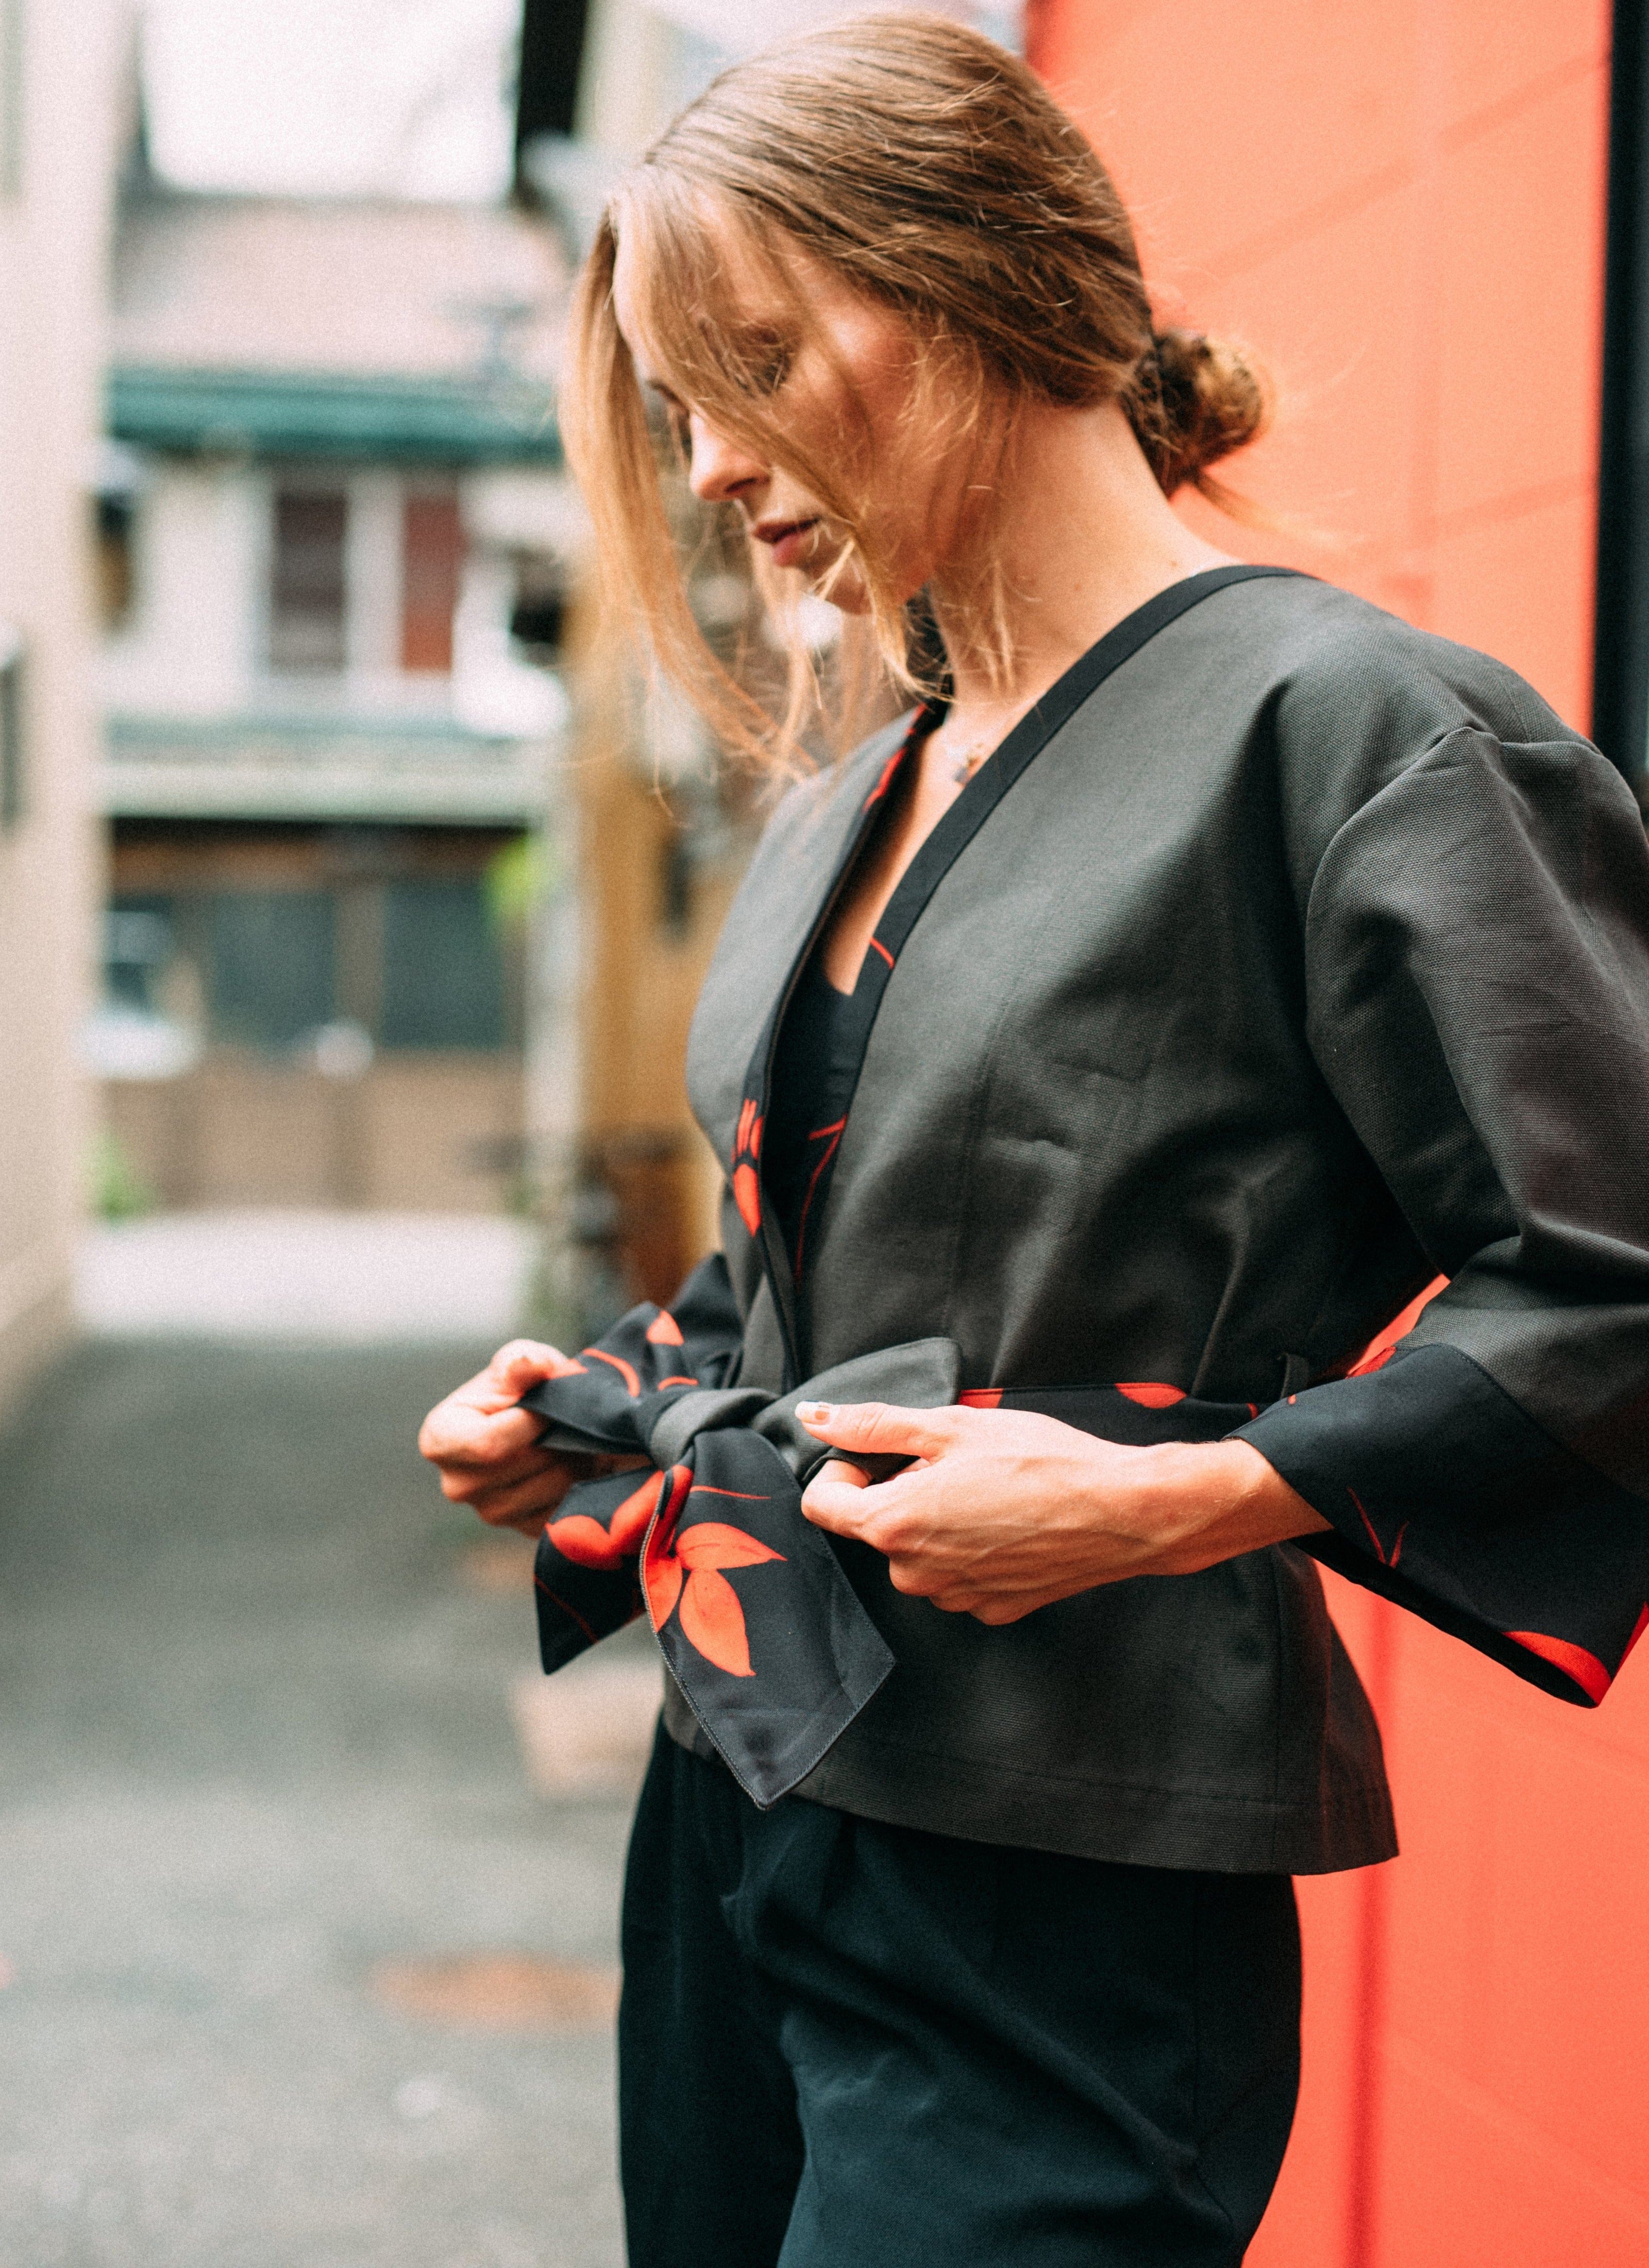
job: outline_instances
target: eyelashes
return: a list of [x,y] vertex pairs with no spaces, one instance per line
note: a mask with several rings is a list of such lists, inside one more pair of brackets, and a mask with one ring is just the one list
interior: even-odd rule
[[763,397],[777,393],[789,378],[797,357],[797,341],[783,333],[761,328],[748,332],[729,342],[728,369],[741,390]]
[[[801,342],[797,338],[774,328],[754,326],[722,335],[718,358],[723,374],[740,394],[752,400],[769,400],[779,393],[792,375]],[[694,408],[655,382],[644,386],[649,417],[667,436],[670,446],[684,463],[691,458],[690,423]]]

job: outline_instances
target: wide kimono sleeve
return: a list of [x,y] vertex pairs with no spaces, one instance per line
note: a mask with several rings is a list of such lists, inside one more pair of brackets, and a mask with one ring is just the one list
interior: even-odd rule
[[1241,1432],[1333,1528],[1304,1545],[1322,1561],[1454,1633],[1555,1695],[1587,1705],[1601,1700],[1649,1615],[1649,848],[1627,789],[1594,751],[1573,740],[1514,745],[1472,725],[1447,732],[1336,826],[1312,876],[1303,923],[1307,1035],[1317,1063],[1439,1278],[1447,1278],[1387,1357],[1278,1401]]

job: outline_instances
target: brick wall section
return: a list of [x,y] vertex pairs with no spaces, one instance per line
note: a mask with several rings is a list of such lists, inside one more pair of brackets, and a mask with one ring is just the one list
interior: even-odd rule
[[[1424,625],[1504,657],[1579,724],[1588,710],[1606,149],[1608,8],[1594,0],[1380,0],[1342,10],[1297,0],[1043,0],[1031,11],[1031,58],[1094,136],[1132,205],[1163,311],[1251,341],[1283,382],[1285,418],[1235,474],[1236,484],[1295,525],[1286,540],[1200,521],[1226,548],[1313,568]],[[1385,1870],[1301,1885],[1307,1946],[1306,2075],[1301,2115],[1277,2199],[1250,2257],[1257,2268],[1582,2268],[1649,2260],[1649,2176],[1642,2045],[1649,2036],[1649,1647],[1596,1715],[1550,1701],[1415,1621],[1335,1583],[1334,1608],[1377,1698],[1396,1789],[1404,1856]]]

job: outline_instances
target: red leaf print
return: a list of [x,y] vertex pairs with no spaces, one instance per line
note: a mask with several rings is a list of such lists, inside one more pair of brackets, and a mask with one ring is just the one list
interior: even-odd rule
[[676,1521],[692,1485],[691,1469],[680,1464],[672,1467],[667,1476],[668,1496],[660,1503],[659,1517],[649,1543],[644,1548],[641,1569],[643,1584],[654,1630],[661,1630],[680,1594],[685,1574],[672,1549]]
[[1167,1408],[1186,1398],[1184,1390],[1171,1385],[1155,1382],[1118,1383],[1116,1391],[1140,1406],[1150,1408]]
[[740,1677],[753,1676],[746,1624],[736,1594],[723,1575],[708,1569],[693,1572],[688,1580],[681,1601],[681,1631],[696,1650],[725,1673]]
[[640,1550],[649,1523],[659,1503],[660,1475],[650,1471],[644,1481],[615,1511],[609,1523],[611,1535],[623,1556],[635,1556]]
[[649,1610],[655,1630],[661,1630],[679,1598],[684,1582],[684,1572],[679,1561],[669,1556],[653,1556],[645,1564],[644,1580]]
[[698,1653],[726,1673],[740,1677],[754,1675],[743,1614],[735,1593],[719,1569],[782,1560],[784,1557],[742,1530],[721,1522],[702,1522],[679,1532],[674,1522],[690,1489],[691,1475],[685,1467],[673,1468],[670,1503],[656,1528],[644,1565],[644,1582],[654,1629],[660,1630],[679,1601],[681,1633]]
[[685,1566],[694,1572],[782,1560],[783,1556],[740,1529],[721,1522],[697,1522],[679,1535],[674,1549]]
[[635,1368],[625,1359],[598,1348],[591,1347],[583,1351],[586,1355],[607,1364],[619,1372],[625,1384],[627,1393],[632,1397],[640,1396],[640,1382]]
[[637,1553],[659,1498],[659,1475],[651,1472],[640,1486],[616,1508],[607,1527],[586,1514],[571,1514],[548,1525],[549,1541],[572,1564],[611,1572]]
[[649,1343],[658,1345],[681,1346],[683,1343],[682,1334],[673,1315],[666,1310],[661,1310],[646,1329],[645,1337]]
[[1380,1369],[1389,1360],[1398,1342],[1413,1329],[1424,1308],[1448,1285],[1449,1278],[1439,1275],[1399,1313],[1386,1328],[1374,1337],[1346,1373],[1351,1377],[1365,1376]]
[[761,1207],[759,1179],[755,1168],[747,1163],[740,1163],[733,1171],[732,1186],[735,1203],[742,1221],[753,1237],[759,1234],[761,1227]]
[[589,1515],[572,1514],[548,1524],[548,1537],[561,1555],[574,1565],[610,1572],[622,1565],[625,1554],[617,1547],[608,1529]]

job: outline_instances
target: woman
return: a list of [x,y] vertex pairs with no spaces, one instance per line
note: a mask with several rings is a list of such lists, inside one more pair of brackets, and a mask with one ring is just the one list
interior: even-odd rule
[[631,2261],[649,2268],[1238,2261],[1265,2207],[1294,2105],[1299,1978],[1291,1874],[1378,1862],[1395,1849],[1376,1730],[1299,1543],[1568,1699],[1597,1701],[1648,1613],[1649,1358],[1649,856],[1623,783],[1510,672],[1307,578],[1239,568],[1185,530],[1167,498],[1258,429],[1259,387],[1230,349],[1153,326],[1129,224],[1102,166],[1027,70],[970,33],[928,18],[869,17],[733,69],[680,118],[615,192],[580,287],[565,418],[615,585],[665,663],[747,747],[759,727],[696,639],[670,549],[642,389],[674,423],[698,497],[742,520],[780,616],[803,591],[828,598],[901,681],[917,593],[944,640],[946,688],[779,802],[716,953],[689,1049],[694,1106],[729,1175],[724,1256],[578,1359],[518,1342],[431,1415],[423,1440],[450,1497],[536,1534],[547,1667],[646,1603],[673,1675],[633,1841],[625,1906],[622,2143]]

